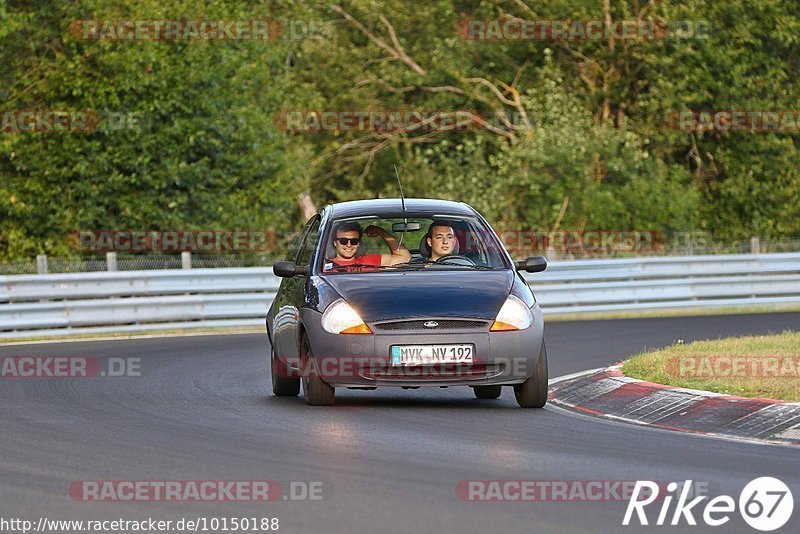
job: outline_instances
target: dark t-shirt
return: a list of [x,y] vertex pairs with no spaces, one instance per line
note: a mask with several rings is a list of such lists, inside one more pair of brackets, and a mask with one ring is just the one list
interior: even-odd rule
[[354,271],[367,270],[371,267],[381,266],[381,254],[368,254],[360,257],[355,257],[348,260],[332,258],[326,260],[323,266],[323,272],[329,272],[338,270],[337,267],[344,268],[347,272]]

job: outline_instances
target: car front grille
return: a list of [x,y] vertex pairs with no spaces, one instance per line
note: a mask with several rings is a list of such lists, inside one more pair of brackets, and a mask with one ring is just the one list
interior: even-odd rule
[[[484,321],[475,320],[433,319],[425,319],[421,320],[409,320],[378,323],[374,325],[377,330],[390,331],[420,330],[427,331],[458,330],[465,329],[478,329],[485,328],[488,323]],[[434,322],[438,324],[435,326],[425,326],[426,323],[432,323]]]

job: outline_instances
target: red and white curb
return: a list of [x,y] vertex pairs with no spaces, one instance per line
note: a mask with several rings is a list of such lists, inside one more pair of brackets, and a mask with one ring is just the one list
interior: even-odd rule
[[751,441],[800,445],[800,403],[741,397],[651,383],[625,376],[621,371],[621,364],[607,368],[563,377],[551,382],[550,402],[557,406],[597,416],[665,429]]

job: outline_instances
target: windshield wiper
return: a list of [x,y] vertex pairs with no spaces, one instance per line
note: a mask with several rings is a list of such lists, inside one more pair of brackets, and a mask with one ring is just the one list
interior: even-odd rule
[[418,265],[425,265],[423,264],[413,264],[409,262],[400,263],[391,265],[381,266],[376,266],[372,268],[377,269],[391,269],[395,268],[402,269],[406,269],[410,267],[414,267]]

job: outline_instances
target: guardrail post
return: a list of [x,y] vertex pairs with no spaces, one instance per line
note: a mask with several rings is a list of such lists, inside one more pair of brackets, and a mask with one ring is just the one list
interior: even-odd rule
[[48,274],[48,263],[47,256],[43,254],[40,255],[37,255],[36,259],[37,267],[37,274]]
[[181,257],[182,269],[185,270],[190,270],[191,268],[191,252],[183,252],[181,253]]
[[755,237],[751,237],[750,244],[751,242],[751,253],[754,254],[760,254],[760,238],[757,236],[753,236]]
[[117,252],[106,252],[107,271],[111,272],[113,271],[117,271]]

